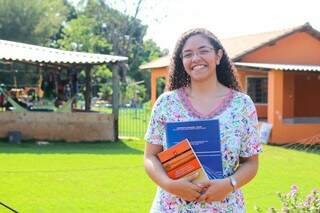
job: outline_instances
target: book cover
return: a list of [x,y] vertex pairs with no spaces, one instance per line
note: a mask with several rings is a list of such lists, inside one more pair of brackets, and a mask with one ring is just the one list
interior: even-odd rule
[[220,142],[220,137],[219,120],[196,120],[198,121],[174,122],[168,122],[166,125],[166,148],[172,147],[184,139],[188,139],[191,145],[191,146],[203,167],[209,179],[223,179],[222,158]]
[[182,177],[188,176],[198,172],[199,174],[195,180],[193,180],[193,183],[199,183],[209,179],[206,174],[199,160],[195,154],[188,140],[185,139],[158,154],[158,158],[169,177],[173,179],[178,179]]

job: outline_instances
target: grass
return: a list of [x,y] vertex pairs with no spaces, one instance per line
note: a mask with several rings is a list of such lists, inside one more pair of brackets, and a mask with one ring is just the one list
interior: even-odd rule
[[[115,143],[111,142],[97,143],[79,143],[75,144],[55,142],[45,146],[39,146],[30,140],[19,145],[9,144],[4,141],[0,142],[0,202],[4,203],[21,212],[148,212],[155,192],[155,186],[146,175],[143,168],[143,152],[144,142],[140,140],[128,140]],[[311,153],[272,146],[264,146],[264,151],[260,159],[260,169],[256,178],[244,188],[248,212],[254,212],[254,206],[257,205],[264,209],[271,206],[278,207],[279,203],[276,196],[277,191],[284,192],[289,191],[292,184],[297,184],[301,189],[303,194],[308,193],[312,188],[320,186],[319,171],[320,157],[318,152]],[[5,208],[0,205],[0,212],[6,212]]]
[[269,207],[279,207],[280,203],[276,195],[277,192],[289,192],[291,187],[294,184],[299,186],[302,196],[310,193],[312,189],[317,187],[319,190],[320,184],[320,167],[318,166],[320,162],[320,152],[306,152],[302,150],[297,150],[287,149],[275,146],[265,145],[264,150],[260,157],[259,171],[256,177],[248,186],[244,187],[244,192],[246,197],[248,212],[254,212],[253,210],[255,205],[266,209]]
[[[1,164],[0,179],[0,201],[21,212],[132,212],[133,208],[136,212],[147,212],[154,192],[154,186],[144,173],[143,164],[143,142],[127,141],[118,143],[89,143],[75,144],[55,143],[45,146],[38,146],[31,142],[19,145],[11,145],[4,143],[0,143],[0,160]],[[4,210],[0,205],[0,213]]]

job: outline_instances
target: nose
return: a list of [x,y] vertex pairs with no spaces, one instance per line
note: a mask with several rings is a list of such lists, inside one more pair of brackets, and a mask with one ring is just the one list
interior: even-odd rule
[[201,58],[199,53],[197,52],[193,52],[192,59],[191,57],[192,61],[195,61],[199,59],[200,58]]

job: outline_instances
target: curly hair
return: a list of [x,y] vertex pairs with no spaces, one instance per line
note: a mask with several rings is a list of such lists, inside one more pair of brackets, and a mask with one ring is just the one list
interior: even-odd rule
[[221,43],[215,35],[209,31],[205,29],[201,28],[195,28],[197,29],[192,29],[184,33],[177,42],[171,60],[169,71],[169,80],[167,86],[167,90],[173,90],[178,89],[182,87],[186,87],[190,86],[191,82],[190,77],[185,70],[181,57],[181,53],[184,46],[187,40],[192,36],[201,35],[208,39],[208,40],[213,47],[216,53],[217,53],[220,48],[223,52],[223,55],[220,61],[220,64],[216,66],[217,77],[218,81],[222,84],[227,87],[235,90],[240,91],[241,89],[239,85],[238,78],[235,67],[229,58],[226,52]]

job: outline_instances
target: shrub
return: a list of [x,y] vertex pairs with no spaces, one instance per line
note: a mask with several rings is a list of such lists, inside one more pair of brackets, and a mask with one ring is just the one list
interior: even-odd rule
[[[278,210],[274,208],[273,207],[269,208],[269,212],[274,213],[319,213],[320,211],[320,191],[316,189],[313,189],[309,195],[307,195],[305,199],[302,199],[299,192],[297,185],[293,185],[290,192],[286,193],[278,193],[278,196],[282,205],[281,209]],[[259,207],[255,207],[257,212],[262,212],[262,211]]]

